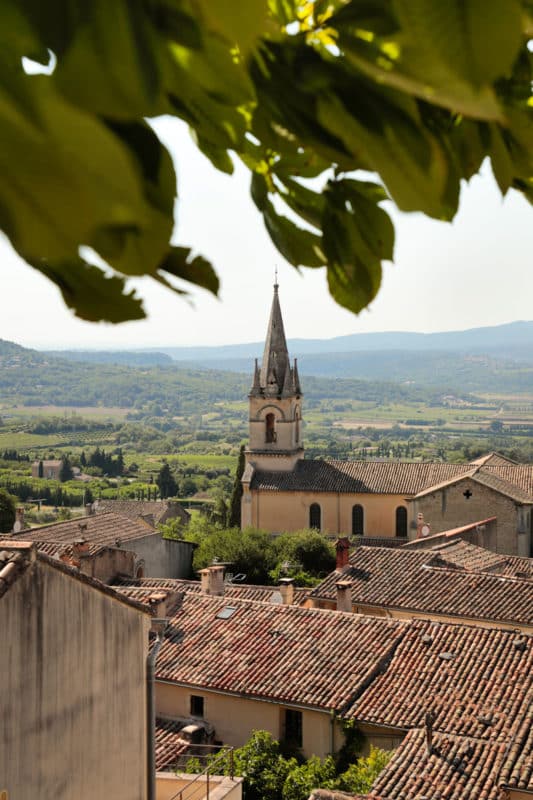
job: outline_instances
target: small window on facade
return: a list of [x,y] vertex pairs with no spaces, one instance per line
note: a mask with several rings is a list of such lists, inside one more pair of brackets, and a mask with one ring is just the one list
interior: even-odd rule
[[299,412],[300,411],[296,410],[295,419],[295,442],[299,444],[300,432],[300,419]]
[[270,413],[266,415],[265,422],[265,442],[270,443],[276,442],[275,417],[274,413]]
[[144,577],[144,568],[141,566],[139,566],[136,571],[136,576],[134,576],[138,579],[140,579]]
[[204,717],[204,697],[200,696],[190,695],[190,712],[191,716],[202,718]]
[[321,530],[321,509],[319,504],[314,503],[310,506],[309,519],[309,527],[317,530]]
[[352,535],[357,536],[364,536],[364,508],[360,505],[354,505],[352,509]]
[[285,709],[285,724],[284,737],[286,742],[292,745],[301,748],[303,743],[302,728],[302,712],[290,709]]
[[404,507],[398,507],[396,510],[396,537],[407,537],[408,534],[407,529],[407,509]]

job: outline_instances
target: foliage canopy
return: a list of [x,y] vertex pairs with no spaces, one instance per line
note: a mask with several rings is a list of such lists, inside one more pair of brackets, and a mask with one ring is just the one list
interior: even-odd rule
[[0,488],[0,533],[8,533],[12,531],[16,516],[15,499],[8,493]]
[[[171,244],[177,183],[171,157],[146,120],[166,113],[187,122],[197,145],[217,169],[231,174],[237,157],[250,169],[252,198],[278,251],[294,266],[326,267],[330,291],[337,302],[356,312],[372,301],[380,285],[382,260],[393,259],[394,226],[380,203],[389,196],[399,208],[450,221],[457,210],[461,179],[470,179],[488,155],[502,194],[512,187],[533,199],[532,57],[527,45],[533,34],[532,0],[371,0],[249,0],[245,4],[184,0],[51,0],[4,0],[0,13],[0,124],[2,131],[0,205],[0,226],[21,257],[59,286],[66,303],[83,319],[117,322],[144,316],[141,300],[125,290],[124,276],[147,275],[181,293],[176,277],[217,293],[219,280],[212,266],[188,246]],[[89,262],[85,245],[109,266],[107,271]],[[47,74],[28,69],[28,59],[44,66]],[[361,172],[375,173],[381,183],[362,179]]]

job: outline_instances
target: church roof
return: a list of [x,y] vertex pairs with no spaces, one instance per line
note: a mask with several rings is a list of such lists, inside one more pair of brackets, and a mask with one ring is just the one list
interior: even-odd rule
[[396,462],[299,460],[293,471],[275,472],[255,470],[250,489],[258,489],[268,491],[297,491],[394,494],[415,495],[425,487],[439,484],[472,471],[472,466],[441,463],[432,463]]
[[467,477],[515,500],[522,503],[533,503],[533,465],[497,464],[458,464],[423,462],[390,462],[319,460],[300,460],[291,472],[255,470],[250,486],[252,490],[292,492],[297,491],[322,492],[396,494],[408,496],[420,496],[437,491]]

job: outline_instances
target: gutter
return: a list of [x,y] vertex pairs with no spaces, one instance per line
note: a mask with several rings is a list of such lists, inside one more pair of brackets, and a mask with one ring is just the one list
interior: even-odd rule
[[164,634],[168,624],[168,619],[164,618],[155,618],[152,622],[152,630],[156,632],[157,636],[156,640],[151,650],[148,654],[146,662],[146,700],[147,722],[147,800],[156,800],[156,781],[155,758],[155,669],[157,657],[164,640]]

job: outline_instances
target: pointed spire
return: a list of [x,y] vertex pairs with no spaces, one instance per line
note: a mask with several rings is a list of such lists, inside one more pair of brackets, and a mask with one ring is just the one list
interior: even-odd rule
[[286,373],[289,359],[278,294],[277,273],[274,288],[274,293],[264,350],[260,375],[260,384],[263,389],[270,394],[283,392]]
[[282,396],[290,396],[294,394],[293,385],[293,379],[292,370],[291,370],[288,358],[283,382],[283,387]]
[[302,394],[299,377],[297,363],[297,357],[294,360],[294,366],[292,371],[293,379],[294,393],[300,395]]
[[255,362],[253,382],[250,392],[250,396],[251,395],[257,396],[261,394],[260,376],[260,372],[258,364],[258,360],[256,357]]

